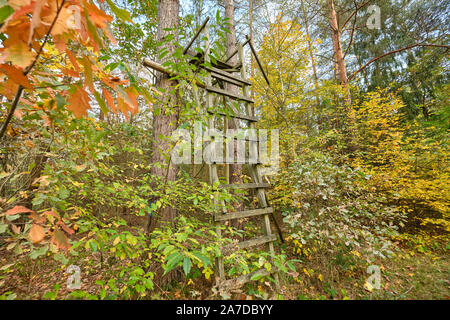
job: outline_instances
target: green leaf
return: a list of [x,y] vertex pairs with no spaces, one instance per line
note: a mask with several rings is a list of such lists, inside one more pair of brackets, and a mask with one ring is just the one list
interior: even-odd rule
[[0,233],[4,233],[7,229],[7,224],[0,224]]
[[183,269],[186,276],[188,275],[191,269],[192,264],[190,259],[187,257],[185,257],[183,263]]
[[129,12],[123,9],[119,8],[110,0],[106,0],[114,14],[119,18],[125,21],[127,21],[133,23],[132,18],[131,20],[130,14]]
[[106,115],[108,113],[108,109],[105,102],[98,92],[96,91],[95,90],[94,95],[99,105],[102,112]]
[[254,274],[250,279],[251,281],[255,281],[260,279],[264,276],[262,274],[258,272],[259,273]]
[[91,240],[89,243],[89,245],[91,249],[93,252],[97,252],[98,246],[96,241],[95,240]]
[[13,9],[9,6],[7,5],[0,8],[0,23],[3,23],[13,12],[14,14],[14,9]]
[[20,214],[18,214],[14,215],[6,216],[7,220],[9,221],[13,221],[19,218],[20,216]]
[[165,270],[164,275],[172,270],[183,260],[184,256],[178,252],[176,252],[172,254],[167,258],[167,262]]

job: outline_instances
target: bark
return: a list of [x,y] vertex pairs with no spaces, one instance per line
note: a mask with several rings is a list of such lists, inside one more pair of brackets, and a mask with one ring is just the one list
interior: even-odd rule
[[[153,116],[153,145],[152,164],[159,163],[164,165],[160,166],[152,166],[152,174],[161,177],[162,182],[175,181],[178,169],[166,156],[170,153],[171,145],[168,139],[176,128],[178,117],[177,95],[171,92],[175,82],[171,80],[167,74],[159,73],[156,79],[156,86],[160,89],[163,94],[158,107],[162,110],[159,114]],[[167,49],[170,52],[159,62],[162,63],[171,58],[172,54],[175,50],[174,41],[178,40],[179,0],[160,0],[158,10],[158,23],[157,40],[161,41],[166,38],[169,34],[174,34],[174,40],[163,44],[163,48]],[[149,231],[164,224],[172,225],[177,211],[173,208],[164,208],[160,210],[158,219],[153,219],[152,224],[149,228]],[[170,31],[163,30],[168,28],[175,29]]]
[[332,36],[333,50],[335,59],[338,69],[339,81],[341,85],[345,91],[345,96],[346,104],[348,107],[351,103],[350,91],[349,90],[346,66],[343,53],[341,41],[341,32],[338,24],[337,15],[334,6],[334,0],[329,0],[328,5],[329,3],[330,24],[332,31]]

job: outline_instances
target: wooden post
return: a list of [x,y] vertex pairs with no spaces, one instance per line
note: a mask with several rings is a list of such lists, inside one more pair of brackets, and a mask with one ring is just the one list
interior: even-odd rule
[[[257,164],[249,164],[248,166],[250,175],[254,183],[262,184],[262,178],[261,171]],[[268,205],[265,192],[263,188],[257,188],[257,197],[261,208],[265,208],[269,206]],[[263,230],[265,236],[272,236],[272,234],[269,215],[263,215]],[[249,152],[250,154],[250,149],[257,154],[258,142],[254,141],[249,141]],[[239,57],[240,61],[244,61],[243,47],[239,44]],[[267,247],[270,253],[274,255],[274,247],[273,242],[268,242]],[[246,70],[244,62],[241,69],[241,78],[246,79]],[[244,96],[249,96],[249,87],[244,85],[242,88]],[[246,103],[246,110],[248,114],[252,114],[252,107],[250,103]],[[279,287],[279,282],[278,275],[276,272],[274,275],[275,283],[278,290]],[[250,122],[249,126],[251,130],[256,128],[254,122]],[[273,265],[273,261],[271,264]],[[259,153],[258,156],[259,159]]]
[[[205,44],[205,62],[208,63],[210,62],[210,50],[209,25],[206,25],[204,29],[205,37],[206,37]],[[212,185],[219,180],[217,172],[217,164],[213,162],[208,165],[209,169],[210,182]],[[219,257],[216,261],[216,272],[218,273],[219,281],[224,280],[225,276],[223,258]],[[206,110],[209,110],[213,105],[213,95],[210,91],[206,91]],[[207,86],[212,86],[212,81],[211,72],[208,70],[205,82]],[[209,129],[214,129],[215,116],[212,113],[209,119]],[[216,232],[220,238],[221,236],[221,222],[215,222],[217,227]],[[217,198],[215,198],[214,201],[217,206],[217,209],[219,209],[219,202]],[[223,213],[223,206],[220,205],[220,209]],[[214,143],[211,148],[215,148]],[[215,151],[212,151],[212,154],[215,154]]]

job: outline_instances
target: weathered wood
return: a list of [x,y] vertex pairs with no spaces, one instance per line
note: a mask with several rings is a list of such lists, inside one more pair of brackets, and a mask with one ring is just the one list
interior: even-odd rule
[[[229,57],[225,60],[225,63],[229,61],[232,58],[238,53],[239,49],[235,49],[237,50],[233,51],[233,53],[231,53]],[[247,39],[242,45],[244,47],[248,42],[249,44],[250,39]]]
[[[252,179],[255,183],[262,183],[262,177],[261,170],[260,166],[254,165],[249,165],[249,172]],[[270,237],[274,236],[271,230],[269,215],[263,215],[263,227],[264,233],[266,237]],[[260,188],[261,189],[257,189],[257,196],[260,206],[264,208],[269,207],[268,204],[266,195],[265,190]],[[249,147],[254,149],[248,151],[253,154],[258,154],[257,147],[257,143],[250,143]],[[272,255],[275,253],[273,242],[267,242],[267,248]],[[243,86],[243,95],[250,96],[249,90],[249,86]],[[243,48],[241,45],[239,48],[239,54],[241,61],[244,61]],[[276,272],[274,275],[275,280],[276,288],[279,289],[279,280],[278,275]],[[241,69],[241,76],[244,80],[246,77],[246,70],[244,65]],[[247,113],[252,115],[252,105],[246,104]],[[259,61],[252,45],[251,39],[247,38],[250,40],[249,44],[259,64]],[[255,129],[255,124],[250,122],[249,126],[251,129]],[[275,217],[272,211],[271,214],[275,222]],[[279,229],[280,237],[282,237],[281,231]],[[263,74],[265,75],[264,71],[262,70]]]
[[228,83],[238,86],[242,87],[244,85],[241,82],[234,80],[228,77],[226,77],[220,74],[213,72],[211,74],[213,78],[219,79]]
[[277,239],[276,235],[272,234],[271,235],[267,235],[236,243],[237,244],[233,244],[227,245],[224,249],[224,251],[229,251],[237,247],[239,249],[244,249],[259,245],[271,243]]
[[252,83],[251,82],[240,77],[229,73],[220,69],[214,67],[204,66],[200,66],[203,68],[207,71],[214,73],[219,74],[230,79],[234,80],[246,85],[252,85]]
[[240,189],[245,189],[264,188],[269,188],[272,186],[268,183],[245,183],[243,184],[225,184],[219,185],[219,188]]
[[[213,185],[219,181],[217,170],[217,165],[213,163],[208,165],[209,171],[210,183]],[[222,256],[216,259],[216,271],[220,279],[225,279],[225,272],[224,265]],[[210,47],[209,32],[209,27],[207,24],[204,30],[206,39],[205,44],[205,58],[208,63],[209,60]],[[213,103],[213,97],[211,93],[207,91],[206,94],[206,110],[212,107]],[[219,203],[219,202],[216,196],[213,202],[224,212],[224,203]],[[216,223],[216,233],[220,238],[222,234],[220,224]],[[209,127],[214,130],[214,116],[211,116],[209,120]],[[206,85],[211,86],[212,81],[210,72],[206,78]]]
[[275,267],[272,267],[271,272],[266,269],[260,269],[244,275],[239,276],[235,278],[222,281],[220,284],[221,288],[228,290],[238,289],[248,282],[257,275],[261,277],[267,276],[271,274],[275,273],[279,270]]
[[239,114],[230,114],[220,111],[214,111],[210,109],[210,110],[207,111],[211,114],[218,114],[223,116],[236,118],[249,121],[252,122],[257,122],[259,121],[258,118],[251,116],[250,116],[243,114],[237,113]]
[[273,208],[269,207],[268,208],[258,209],[248,210],[242,211],[223,214],[216,214],[215,216],[215,220],[216,222],[221,221],[225,221],[229,220],[238,219],[254,216],[264,215],[265,214],[269,214],[273,212]]
[[255,49],[252,43],[252,41],[248,35],[246,35],[248,41],[249,39],[249,44],[252,52],[259,67],[263,75],[265,80],[270,87],[270,83],[268,78],[265,72],[259,59]]
[[[215,137],[219,136],[219,135],[225,139],[232,139],[242,141],[254,142],[258,142],[259,144],[259,140],[257,136],[256,138],[254,137],[244,136],[243,137],[241,133],[234,134],[229,134],[227,133],[223,134],[216,134],[213,136],[210,137]],[[225,120],[227,120],[226,117]]]
[[252,99],[245,96],[239,94],[235,94],[230,92],[216,87],[210,86],[205,86],[205,89],[208,91],[218,94],[226,96],[235,100],[239,100],[244,101],[250,103],[254,103],[254,101]]
[[211,17],[207,17],[203,23],[194,36],[185,48],[183,52],[183,54],[186,54],[191,46],[203,30],[206,26],[210,18]]

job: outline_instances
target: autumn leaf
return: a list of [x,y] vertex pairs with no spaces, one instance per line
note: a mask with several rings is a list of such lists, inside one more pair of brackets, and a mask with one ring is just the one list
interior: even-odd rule
[[43,227],[37,224],[33,224],[31,228],[30,227],[29,236],[30,240],[35,244],[40,242],[44,239],[45,235],[45,231],[44,231]]
[[103,94],[107,102],[107,103],[112,111],[117,114],[116,106],[115,105],[114,100],[109,91],[103,88]]
[[23,74],[23,71],[18,68],[17,67],[6,64],[2,64],[1,66],[0,64],[0,70],[5,73],[8,77],[16,83],[21,85],[25,88],[32,88],[32,86],[29,80],[26,75]]
[[90,100],[88,95],[86,91],[82,88],[77,87],[75,91],[73,93],[68,100],[68,104],[67,108],[72,111],[77,118],[80,118],[88,115],[87,111],[90,107],[89,102]]
[[70,235],[74,234],[74,230],[73,230],[67,226],[64,222],[60,221],[59,220],[57,224],[60,225],[63,230]]
[[4,213],[6,215],[14,215],[20,213],[24,213],[31,212],[29,213],[33,212],[33,211],[23,206],[15,206],[15,207],[9,210]]
[[52,242],[59,248],[67,251],[70,248],[70,244],[68,239],[65,234],[61,230],[57,229],[53,232],[52,238]]
[[99,9],[94,5],[86,2],[84,2],[87,9],[88,10],[91,21],[99,28],[104,29],[107,27],[108,22],[110,22],[114,19],[112,17],[108,15],[104,12]]
[[41,24],[41,13],[43,5],[48,1],[46,0],[37,0],[34,7],[32,18],[30,26],[30,30],[28,44],[30,46],[32,42],[34,34],[35,29],[39,27]]
[[14,44],[5,48],[4,52],[5,60],[9,61],[15,65],[20,67],[25,68],[31,64],[35,57],[35,55],[25,43],[21,41],[19,41]]

